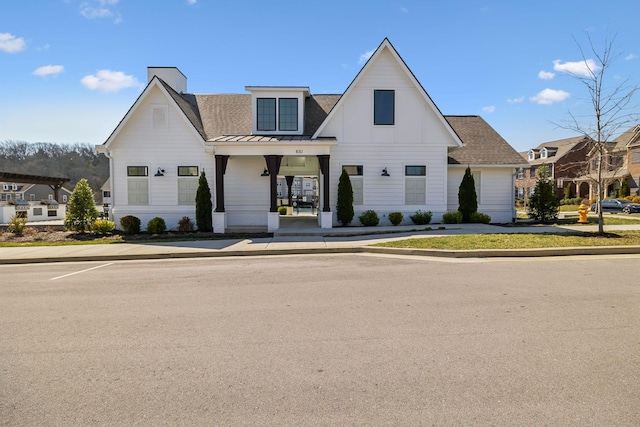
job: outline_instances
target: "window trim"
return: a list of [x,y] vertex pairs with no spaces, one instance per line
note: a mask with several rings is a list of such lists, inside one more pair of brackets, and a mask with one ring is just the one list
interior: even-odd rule
[[[286,131],[297,132],[298,130],[299,107],[298,98],[289,98],[281,97],[283,98],[278,98],[276,116],[277,114],[278,131]],[[282,110],[283,110],[282,101],[295,101],[295,110],[293,114],[294,119],[292,128],[287,128],[283,126],[283,120],[282,122],[283,117]],[[287,113],[287,118],[289,115]]]
[[[127,166],[127,177],[148,177],[148,166],[145,166],[136,165],[132,166]],[[134,173],[132,172],[134,172],[136,168],[143,169],[142,171],[141,169],[142,174]]]
[[[363,165],[353,165],[349,164],[351,165],[343,165],[342,168],[343,170],[347,170],[348,175],[351,176],[363,176]],[[347,168],[356,168],[355,173],[351,173]]]
[[[256,130],[263,132],[273,132],[277,131],[277,118],[278,114],[277,109],[277,98],[273,97],[257,97],[256,100]],[[261,101],[265,102],[268,101],[273,101],[273,118],[271,118],[271,112],[267,117],[267,114],[260,111],[261,107]],[[272,128],[265,128],[264,118],[267,118],[268,117],[269,121],[268,125],[272,125]],[[261,121],[261,117],[264,119]],[[271,119],[273,121],[271,124]]]
[[[389,89],[375,89],[373,95],[373,124],[376,126],[391,126],[395,125],[395,90]],[[388,107],[387,102],[391,101],[390,121],[388,115],[390,114],[386,110]],[[384,97],[385,94],[390,94],[391,96],[390,100]],[[377,98],[379,94],[381,98]]]
[[[199,166],[177,166],[177,176],[182,177],[198,177],[199,175]],[[195,168],[195,174],[189,173],[191,174],[183,173],[185,172],[180,170],[183,169],[189,169],[191,168]]]
[[[405,177],[416,177],[425,176],[426,178],[426,165],[405,165]],[[421,172],[417,173],[409,173],[409,168],[421,168],[422,170]]]

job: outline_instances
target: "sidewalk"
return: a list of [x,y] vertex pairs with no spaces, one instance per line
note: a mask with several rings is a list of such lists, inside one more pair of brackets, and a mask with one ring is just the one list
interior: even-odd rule
[[[264,256],[298,254],[371,253],[463,258],[506,257],[521,257],[571,255],[640,254],[640,246],[552,248],[507,250],[474,250],[462,251],[383,248],[368,246],[375,243],[413,238],[467,234],[570,232],[575,231],[597,231],[597,226],[570,226],[554,227],[550,226],[508,227],[480,224],[462,224],[448,225],[434,224],[429,226],[338,227],[329,230],[311,229],[301,229],[281,230],[272,237],[251,239],[205,240],[170,242],[105,244],[64,246],[14,247],[0,248],[0,264],[11,264],[80,261],[105,261],[147,259],[246,256]],[[640,230],[640,224],[634,225],[606,226],[604,230]]]

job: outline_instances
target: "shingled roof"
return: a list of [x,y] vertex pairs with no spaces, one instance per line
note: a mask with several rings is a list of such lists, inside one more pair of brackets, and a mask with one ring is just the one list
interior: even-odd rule
[[[240,135],[252,135],[252,119],[251,94],[181,94],[172,89],[166,82],[159,78],[160,82],[203,138],[207,141],[221,136]],[[341,95],[312,95],[305,100],[305,112],[304,135],[308,136],[313,135],[324,120]]]
[[[205,140],[218,140],[222,137],[239,136],[251,136],[252,126],[251,94],[181,94],[172,89],[165,81],[158,79],[196,129]],[[481,165],[514,165],[526,163],[520,155],[487,123],[480,116],[444,116],[465,146],[454,149],[448,153],[448,164]],[[305,101],[305,111],[304,136],[313,136],[342,95],[336,94],[325,95],[310,95]]]
[[479,116],[444,116],[447,121],[465,145],[462,147],[454,149],[448,153],[448,164],[477,165],[517,165],[526,163],[520,155],[485,121]]

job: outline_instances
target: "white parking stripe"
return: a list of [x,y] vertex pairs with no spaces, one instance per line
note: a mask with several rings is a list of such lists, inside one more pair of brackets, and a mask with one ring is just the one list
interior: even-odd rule
[[114,264],[115,263],[109,263],[87,269],[71,273],[56,277],[49,279],[51,280],[55,280],[82,273],[104,267]]

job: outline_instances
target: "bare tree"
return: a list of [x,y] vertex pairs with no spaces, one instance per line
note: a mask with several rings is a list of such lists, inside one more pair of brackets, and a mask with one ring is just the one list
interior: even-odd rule
[[572,130],[589,137],[593,145],[591,152],[596,162],[596,175],[595,179],[598,216],[598,231],[600,235],[604,233],[601,203],[603,196],[603,190],[609,181],[604,172],[607,167],[607,149],[613,139],[614,135],[618,134],[622,126],[637,120],[637,113],[632,113],[631,102],[633,97],[640,88],[628,79],[620,81],[610,74],[612,66],[622,54],[614,50],[616,35],[606,37],[601,48],[596,46],[591,36],[587,32],[588,48],[587,53],[596,59],[587,58],[585,50],[575,38],[574,39],[580,51],[585,68],[580,72],[568,72],[570,76],[581,83],[591,104],[589,113],[582,115],[569,111],[570,119],[561,127]]

